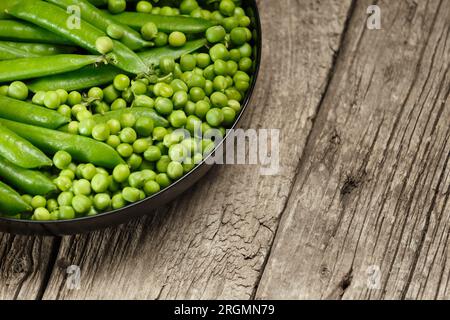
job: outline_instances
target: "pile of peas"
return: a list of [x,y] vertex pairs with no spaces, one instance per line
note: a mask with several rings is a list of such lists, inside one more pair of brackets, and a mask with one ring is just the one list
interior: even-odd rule
[[[118,74],[112,83],[104,87],[93,87],[83,92],[59,90],[46,92],[36,92],[32,98],[32,103],[54,110],[72,119],[65,130],[70,133],[85,136],[105,143],[114,148],[126,162],[110,170],[87,163],[76,163],[67,151],[58,151],[53,158],[54,168],[48,173],[59,191],[46,197],[23,195],[23,199],[33,207],[33,214],[19,214],[19,218],[37,220],[63,220],[92,215],[121,208],[157,193],[190,171],[214,149],[215,143],[210,136],[223,137],[226,129],[233,125],[241,109],[241,104],[250,86],[251,76],[254,66],[254,51],[250,43],[254,36],[250,26],[251,20],[239,5],[239,1],[221,0],[213,5],[213,10],[204,9],[196,0],[182,0],[178,7],[158,7],[147,1],[139,1],[136,5],[137,12],[165,15],[186,15],[216,22],[204,35],[208,42],[208,47],[191,54],[185,54],[178,60],[168,57],[161,58],[157,67],[157,79],[134,79],[125,74]],[[178,30],[168,34],[159,31],[155,23],[149,22],[141,28],[143,39],[155,41],[156,46],[182,47],[186,42],[188,36]],[[7,86],[0,87],[0,93],[21,100],[27,99],[29,92],[24,82],[16,81]],[[158,126],[151,117],[136,117],[131,110],[136,107],[154,109],[158,115],[167,119],[169,126]],[[113,13],[123,12],[127,6],[125,0],[108,0],[107,9]],[[121,111],[119,117],[100,124],[95,119],[96,114],[104,114],[111,111]],[[98,46],[108,51],[109,42],[99,38]],[[113,38],[115,29],[109,28],[107,34]]]

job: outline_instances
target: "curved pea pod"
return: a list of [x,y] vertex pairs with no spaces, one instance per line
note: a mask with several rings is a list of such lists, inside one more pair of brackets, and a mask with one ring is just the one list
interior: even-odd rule
[[143,117],[147,117],[151,118],[154,122],[154,127],[168,127],[169,124],[167,120],[159,115],[157,113],[154,109],[150,108],[142,107],[135,107],[131,108],[128,108],[107,112],[103,114],[97,114],[93,116],[95,123],[103,123],[109,120],[114,119],[118,119],[124,114],[130,113],[134,115],[136,119]]
[[[28,83],[28,88],[34,92],[41,91],[48,91],[60,89],[64,89],[68,91],[79,90],[96,86],[100,86],[106,84],[111,83],[118,74],[123,73],[120,69],[107,65],[108,66],[94,67],[89,66],[73,72],[61,74],[56,76],[37,79]],[[178,48],[166,47],[151,49],[138,54],[147,65],[157,65],[161,57],[168,56],[178,60],[182,55],[196,51],[206,45],[207,42],[204,38],[199,40],[189,41],[182,47]]]
[[135,12],[124,12],[113,16],[115,20],[127,25],[135,29],[139,29],[148,22],[153,22],[157,26],[159,31],[166,32],[180,31],[186,33],[198,33],[205,32],[210,27],[216,25],[213,23],[205,19],[181,16],[166,16]]
[[84,55],[66,54],[61,55],[49,56],[43,56],[28,58],[24,58],[5,61],[0,61],[0,82],[30,79],[45,76],[49,76],[67,72],[77,70],[85,66],[105,61],[103,56]]
[[86,137],[70,134],[55,130],[47,129],[3,119],[0,118],[0,123],[23,138],[28,140],[35,145],[47,153],[53,154],[60,150],[66,151],[76,160],[83,163],[91,163],[95,165],[107,168],[114,168],[116,165],[126,163],[113,148],[106,144]]
[[4,43],[0,43],[0,60],[10,60],[20,58],[33,57],[37,57],[38,55],[21,50],[17,48],[12,47]]
[[16,42],[10,41],[0,41],[0,45],[3,44],[29,53],[38,56],[46,56],[60,54],[66,54],[75,52],[77,49],[72,46],[54,45],[52,44],[38,43]]
[[48,166],[52,166],[52,161],[43,153],[29,142],[12,130],[0,124],[0,156],[1,156],[16,165],[26,169]]
[[7,185],[0,181],[0,213],[7,215],[12,216],[25,212],[32,210],[32,207],[25,202],[17,192]]
[[52,129],[55,129],[71,121],[70,119],[55,111],[29,103],[0,95],[0,117],[6,119]]
[[[93,53],[98,53],[96,46],[96,41],[99,37],[106,36],[105,33],[82,19],[74,21],[72,26],[71,23],[72,19],[71,15],[61,8],[48,2],[32,0],[22,0],[20,3],[7,8],[6,12],[20,19],[26,20],[67,39],[87,50]],[[110,54],[112,58],[110,62],[125,71],[136,74],[146,74],[150,71],[147,65],[130,49],[119,41],[114,41],[114,48]]]
[[28,23],[19,21],[11,20],[0,20],[0,39],[16,41],[34,41],[53,44],[69,45],[73,43],[72,42],[60,36],[41,28]]
[[82,19],[103,31],[106,32],[108,25],[115,25],[121,28],[123,32],[123,35],[120,41],[132,50],[137,50],[146,47],[150,47],[154,45],[154,42],[145,41],[137,31],[124,24],[114,19],[112,15],[104,11],[98,9],[86,0],[47,0],[50,2],[64,9],[76,4],[80,10]]
[[13,186],[19,190],[32,195],[45,195],[56,190],[56,187],[53,183],[47,176],[40,172],[32,170],[21,168],[4,159],[0,156],[0,176],[4,181]]

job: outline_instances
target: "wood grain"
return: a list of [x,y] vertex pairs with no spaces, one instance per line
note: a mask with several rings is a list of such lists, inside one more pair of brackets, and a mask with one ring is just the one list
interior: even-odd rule
[[373,1],[358,1],[337,63],[337,67],[303,156],[292,193],[283,216],[269,260],[257,292],[257,298],[384,299],[445,299],[450,298],[449,276],[450,180],[450,2],[443,0],[423,1],[378,1],[382,14],[382,30],[367,30],[365,26],[366,8]]
[[[73,298],[148,299],[181,298],[194,299],[217,298],[249,298],[253,296],[279,221],[291,189],[297,166],[333,68],[333,57],[338,50],[346,19],[351,7],[351,1],[284,0],[280,1],[260,1],[264,33],[263,61],[259,84],[243,125],[246,128],[278,128],[282,130],[281,171],[277,176],[261,176],[258,166],[231,166],[214,168],[207,177],[175,203],[147,217],[116,229],[91,234],[64,238],[49,284],[44,295],[45,299],[68,299]],[[65,268],[72,264],[81,266],[81,290],[68,290],[65,284],[66,279]]]
[[17,299],[28,300],[39,299],[43,293],[48,279],[47,268],[51,261],[53,250],[58,247],[57,239],[47,238],[29,237],[8,235],[0,233],[0,300],[6,300]]

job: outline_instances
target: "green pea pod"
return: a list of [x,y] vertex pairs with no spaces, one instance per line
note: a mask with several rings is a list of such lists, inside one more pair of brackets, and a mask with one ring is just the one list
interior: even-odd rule
[[74,4],[80,9],[81,17],[84,20],[103,31],[106,32],[108,26],[115,25],[121,28],[123,32],[123,35],[120,41],[132,50],[137,50],[146,47],[150,47],[154,45],[153,42],[145,41],[138,32],[114,19],[113,16],[106,12],[98,9],[86,0],[46,0],[64,9],[66,9]]
[[2,182],[0,180],[0,213],[11,216],[17,215],[17,214],[32,210],[32,207],[25,202],[17,192]]
[[49,44],[39,43],[14,42],[10,41],[0,41],[0,45],[3,44],[20,50],[25,51],[31,54],[35,54],[37,56],[46,56],[60,54],[66,54],[75,52],[77,50],[75,47]]
[[[111,83],[118,74],[122,73],[121,70],[109,65],[107,66],[102,66],[97,68],[89,66],[73,72],[58,75],[51,77],[47,77],[34,80],[28,84],[29,89],[34,92],[41,91],[48,91],[60,89],[64,89],[68,91],[79,90],[96,86],[100,86],[106,84]],[[149,65],[157,65],[161,57],[167,56],[176,59],[180,58],[182,55],[193,52],[203,47],[207,43],[205,39],[201,39],[199,40],[189,41],[183,47],[177,48],[168,47],[156,48],[138,54],[144,62]]]
[[23,138],[28,140],[41,149],[49,154],[53,154],[60,150],[66,151],[76,160],[83,163],[91,163],[98,166],[108,168],[113,168],[119,164],[126,163],[113,148],[106,144],[86,137],[70,134],[59,131],[34,126],[3,119],[0,118],[0,123]]
[[6,119],[38,126],[55,129],[69,122],[71,120],[56,111],[29,103],[0,95],[0,117]]
[[30,79],[44,76],[48,76],[67,72],[77,70],[85,66],[105,61],[103,56],[84,55],[66,54],[61,55],[47,56],[43,56],[28,58],[24,58],[5,61],[0,61],[0,82]]
[[0,39],[6,40],[17,41],[33,41],[54,44],[68,45],[72,44],[72,42],[60,36],[41,28],[28,23],[12,20],[0,20]]
[[6,44],[0,42],[0,60],[11,60],[20,58],[33,57],[37,57],[38,55],[21,50],[17,48],[12,47]]
[[[78,19],[73,20],[72,16],[64,10],[59,7],[47,2],[32,0],[23,0],[18,4],[14,5],[6,9],[7,13],[24,20],[28,21],[68,39],[85,49],[93,53],[98,53],[96,46],[97,39],[107,34],[83,20]],[[114,41],[114,47],[111,53],[112,58],[111,63],[115,65],[121,69],[134,74],[146,74],[150,71],[147,65],[131,50],[119,41]]]
[[23,168],[29,169],[47,166],[52,166],[52,161],[48,157],[24,138],[18,135],[18,133],[0,124],[0,155],[14,164]]
[[45,175],[41,172],[27,169],[23,169],[0,157],[0,177],[6,182],[15,187],[19,190],[27,194],[34,195],[45,195],[56,190],[56,187],[52,181]]
[[97,114],[93,116],[95,123],[102,123],[106,122],[111,119],[119,119],[123,114],[130,113],[134,115],[136,119],[143,117],[147,117],[151,118],[154,122],[154,127],[168,127],[169,123],[166,119],[158,115],[158,114],[155,110],[151,108],[141,107],[135,107],[131,108],[128,108],[107,112],[103,114]]
[[178,31],[186,33],[201,33],[206,31],[210,27],[214,26],[215,24],[205,19],[181,16],[166,16],[135,12],[124,12],[113,16],[116,20],[135,29],[139,29],[148,22],[153,22],[157,26],[159,31],[170,33],[168,32]]

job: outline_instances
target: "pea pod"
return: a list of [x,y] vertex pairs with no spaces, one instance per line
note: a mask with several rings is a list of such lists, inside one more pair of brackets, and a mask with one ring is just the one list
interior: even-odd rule
[[113,16],[115,20],[138,30],[144,25],[149,22],[153,22],[157,26],[159,31],[165,32],[170,33],[168,32],[178,31],[186,33],[201,33],[206,31],[210,27],[216,25],[213,23],[205,19],[181,16],[166,16],[135,12],[124,12]]
[[52,161],[48,157],[24,138],[18,135],[18,133],[0,124],[0,155],[14,164],[23,168],[29,169],[47,166],[52,166]]
[[91,163],[98,166],[108,168],[114,168],[116,165],[126,163],[113,148],[106,144],[86,137],[70,134],[59,131],[34,126],[3,119],[0,118],[0,123],[23,138],[28,140],[35,145],[47,153],[53,154],[60,150],[68,151],[75,160],[84,163]]
[[29,124],[48,128],[55,129],[68,122],[71,120],[56,111],[29,103],[0,95],[0,117],[11,120]]
[[0,157],[0,177],[6,182],[13,186],[19,190],[32,195],[45,195],[56,190],[56,187],[50,179],[45,175],[41,172],[27,169],[23,169]]
[[0,39],[6,40],[19,41],[33,41],[54,44],[70,45],[72,42],[60,36],[39,27],[29,24],[29,23],[12,20],[0,20]]
[[130,113],[134,115],[136,119],[143,117],[147,117],[151,118],[154,122],[154,127],[168,127],[169,123],[166,119],[158,115],[156,111],[152,108],[140,107],[134,107],[132,108],[128,108],[107,112],[103,114],[97,114],[93,116],[95,123],[102,123],[106,122],[111,119],[119,119],[123,114]]
[[44,76],[48,76],[67,72],[77,70],[85,66],[97,63],[105,60],[105,58],[101,56],[67,54],[62,55],[48,56],[44,56],[28,58],[24,58],[5,61],[0,61],[0,82],[30,79]]
[[[17,4],[6,9],[7,13],[24,20],[28,21],[68,39],[85,49],[93,53],[98,53],[96,46],[97,39],[107,34],[83,20],[79,20],[73,26],[70,25],[71,15],[59,7],[47,2],[32,0],[24,0]],[[111,63],[128,72],[136,74],[144,74],[149,73],[149,68],[135,53],[119,41],[114,41],[114,47],[112,53],[112,59]]]
[[0,42],[0,60],[10,60],[19,58],[32,57],[37,57],[38,55],[21,50],[17,48],[12,47],[6,44]]
[[[121,70],[109,65],[107,66],[102,66],[97,68],[89,66],[76,71],[59,75],[37,79],[29,83],[28,86],[33,92],[42,91],[48,91],[60,89],[64,89],[68,91],[77,90],[98,86],[110,83],[114,80],[115,76],[121,73]],[[190,41],[180,48],[165,47],[159,48],[155,48],[138,54],[144,62],[149,65],[157,65],[161,57],[168,56],[178,60],[182,55],[193,52],[203,47],[207,43],[205,39],[198,40]]]
[[137,50],[146,47],[150,47],[154,45],[153,42],[145,41],[138,32],[119,21],[114,20],[113,16],[106,12],[98,9],[86,0],[49,0],[47,1],[65,9],[72,5],[76,5],[80,9],[81,17],[84,20],[103,31],[106,32],[108,26],[115,25],[121,28],[123,35],[120,40],[124,44],[132,50]]
[[72,53],[76,51],[76,47],[49,44],[39,43],[14,42],[14,41],[1,41],[0,44],[4,44],[9,46],[20,50],[25,51],[31,54],[35,54],[37,56],[46,56],[50,55],[63,54]]
[[0,180],[0,213],[11,216],[17,215],[17,214],[32,210],[32,207],[25,202],[17,192],[2,182]]

